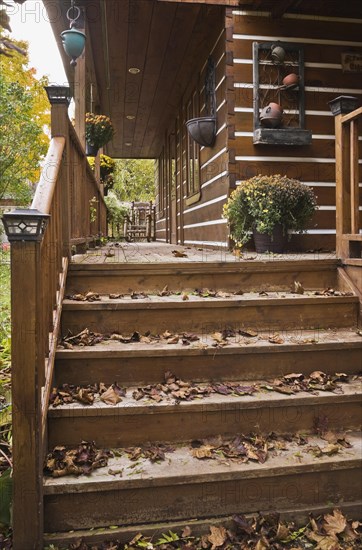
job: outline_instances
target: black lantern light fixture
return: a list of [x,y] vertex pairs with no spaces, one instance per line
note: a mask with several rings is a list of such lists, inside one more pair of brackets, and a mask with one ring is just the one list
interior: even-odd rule
[[51,105],[63,104],[69,106],[72,97],[70,87],[66,86],[51,85],[44,87],[46,91],[49,101]]
[[66,16],[70,23],[70,29],[62,32],[60,36],[63,44],[64,49],[68,56],[71,57],[71,66],[75,67],[77,64],[77,58],[82,54],[85,45],[86,35],[82,32],[76,29],[76,22],[80,16],[81,12],[79,7],[75,6],[74,0],[71,1],[71,6],[68,10]]
[[36,209],[16,209],[3,215],[2,219],[7,237],[8,237],[9,242],[18,241],[41,241],[50,216],[46,214],[43,214]]

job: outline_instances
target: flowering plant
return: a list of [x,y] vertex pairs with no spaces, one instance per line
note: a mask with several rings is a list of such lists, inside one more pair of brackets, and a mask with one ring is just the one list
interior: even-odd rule
[[114,129],[110,118],[105,115],[97,115],[93,113],[86,113],[85,132],[86,136],[86,140],[89,145],[99,148],[109,142],[113,137],[114,133]]
[[244,181],[232,193],[224,207],[223,214],[228,221],[230,229],[230,237],[239,245],[243,245],[248,241],[253,230],[271,235],[274,229],[278,225],[282,226],[284,235],[290,229],[301,233],[317,208],[316,197],[311,189],[297,180],[276,174],[271,176],[259,175]]
[[[115,160],[108,156],[101,153],[100,158],[100,180],[107,190],[112,188],[114,184],[114,177],[113,173],[116,165]],[[95,170],[95,157],[88,157],[88,161],[93,171]]]

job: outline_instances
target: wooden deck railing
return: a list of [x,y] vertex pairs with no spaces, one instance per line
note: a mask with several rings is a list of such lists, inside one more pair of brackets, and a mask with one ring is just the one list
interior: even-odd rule
[[330,103],[332,111],[335,116],[336,176],[336,255],[343,260],[351,258],[361,258],[362,235],[360,231],[361,227],[360,216],[359,161],[361,156],[359,152],[359,130],[358,126],[359,120],[362,116],[362,106],[356,109],[357,99],[346,96],[341,96]]
[[43,548],[43,511],[42,476],[44,456],[47,451],[47,416],[48,402],[52,384],[54,361],[60,326],[60,317],[68,264],[72,245],[106,233],[106,209],[101,188],[95,179],[86,159],[83,149],[68,118],[66,104],[52,105],[52,139],[33,202],[32,208],[50,216],[41,240],[14,240],[11,244],[12,330],[13,440],[13,550],[29,550]]

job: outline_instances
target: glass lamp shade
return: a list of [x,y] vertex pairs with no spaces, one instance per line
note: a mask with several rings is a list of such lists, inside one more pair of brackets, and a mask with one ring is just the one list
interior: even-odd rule
[[15,241],[41,241],[49,218],[51,216],[42,213],[35,209],[16,209],[10,212],[5,213],[2,219],[7,236],[10,242]]
[[85,45],[86,35],[82,32],[73,28],[64,31],[60,34],[64,49],[68,56],[72,58],[71,65],[74,66],[76,65],[76,59],[82,54]]

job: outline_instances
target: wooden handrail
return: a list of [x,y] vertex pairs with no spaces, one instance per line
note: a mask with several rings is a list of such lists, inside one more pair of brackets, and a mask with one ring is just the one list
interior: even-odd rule
[[362,116],[362,107],[359,108],[341,117],[341,123],[343,124],[356,119]]
[[31,208],[36,209],[45,214],[49,214],[57,181],[62,159],[62,157],[65,145],[65,137],[54,137],[51,141],[44,163],[39,183],[38,183]]
[[359,132],[358,123],[362,115],[362,107],[355,108],[357,104],[357,99],[347,96],[342,96],[330,102],[332,111],[335,116],[335,131],[336,137],[335,142],[336,154],[336,255],[343,260],[353,257],[361,257],[360,234],[361,225],[360,221],[359,178]]
[[57,344],[60,333],[60,321],[72,240],[96,238],[106,233],[106,208],[101,187],[96,180],[75,131],[68,118],[66,104],[52,105],[52,137],[32,205],[40,213],[49,215],[48,224],[41,239],[15,241],[11,243],[13,385],[13,461],[14,465],[13,502],[13,549],[18,550],[43,547],[43,501],[42,474],[44,455],[47,451],[47,418],[48,404],[53,381],[53,373]]

